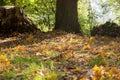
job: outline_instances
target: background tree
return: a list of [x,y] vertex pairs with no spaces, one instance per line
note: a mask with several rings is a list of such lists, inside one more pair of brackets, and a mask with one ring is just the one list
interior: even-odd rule
[[58,29],[63,30],[69,32],[73,32],[77,33],[80,32],[80,26],[78,22],[78,18],[77,5],[78,0],[57,0],[56,7],[56,18],[55,29]]
[[[80,31],[80,29],[82,33],[85,34],[89,35],[90,33],[90,31],[93,27],[94,26],[101,23],[98,22],[98,18],[102,18],[103,16],[103,14],[98,13],[97,14],[95,9],[93,9],[92,4],[95,1],[89,0],[55,0],[1,0],[0,5],[1,6],[8,5],[19,6],[24,8],[24,11],[27,15],[34,23],[40,30],[45,32],[53,30],[55,25],[55,29],[61,29],[70,32],[76,32],[76,30]],[[103,13],[106,13],[110,11],[111,11],[111,6],[113,10],[112,13],[114,13],[116,17],[115,17],[116,19],[114,21],[119,24],[120,24],[120,16],[119,12],[120,8],[119,6],[120,0],[97,0],[97,5],[102,6],[102,9]],[[108,2],[106,3],[110,5],[107,5],[103,2]],[[56,19],[55,18],[55,11],[56,13]],[[78,9],[77,6],[77,2],[78,4]],[[78,27],[79,25],[80,22],[80,27]],[[55,24],[55,19],[56,21],[56,23]],[[78,15],[78,20],[77,18]],[[57,4],[57,8],[56,7]],[[57,9],[57,11],[55,10]],[[78,10],[78,14],[77,12]]]
[[37,27],[39,29],[44,32],[50,31],[54,28],[55,22],[55,8],[56,0],[3,0],[0,2],[0,6],[7,6],[5,5],[16,6],[23,7],[24,9],[24,11],[27,15],[34,23]]

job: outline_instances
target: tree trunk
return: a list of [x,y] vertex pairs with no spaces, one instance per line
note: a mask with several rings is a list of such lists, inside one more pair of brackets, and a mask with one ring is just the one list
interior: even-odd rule
[[78,22],[78,18],[77,5],[78,0],[57,0],[56,9],[56,18],[55,29],[58,29],[63,30],[68,32],[72,32],[79,33],[81,29],[80,30],[80,26]]
[[30,32],[37,29],[36,27],[35,29],[35,27],[31,20],[24,14],[23,9],[24,8],[12,6],[1,6],[0,9],[0,33],[9,33],[7,34],[14,32]]

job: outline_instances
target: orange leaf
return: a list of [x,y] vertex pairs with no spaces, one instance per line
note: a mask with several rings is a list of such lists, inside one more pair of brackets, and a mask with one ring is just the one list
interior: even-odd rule
[[92,80],[97,80],[97,78],[95,77],[93,77]]
[[83,46],[82,50],[90,50],[91,48],[92,47],[88,44],[84,46]]
[[8,61],[6,61],[6,65],[9,65],[11,63]]
[[24,51],[25,50],[25,46],[17,45],[19,46],[14,47],[13,50],[17,50]]
[[79,79],[82,80],[87,80],[87,79],[83,77],[84,78]]

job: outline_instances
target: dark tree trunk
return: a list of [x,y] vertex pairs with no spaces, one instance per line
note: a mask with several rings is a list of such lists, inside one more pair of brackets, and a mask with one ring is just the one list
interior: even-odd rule
[[38,30],[37,29],[32,22],[24,13],[22,8],[21,7],[9,6],[1,6],[0,9],[0,33],[9,33],[7,34],[14,32],[30,32],[34,30]]
[[78,22],[78,18],[77,5],[78,0],[57,0],[56,9],[56,18],[55,29],[58,29],[63,30],[68,32],[72,32],[79,33],[81,29],[80,30],[80,26]]

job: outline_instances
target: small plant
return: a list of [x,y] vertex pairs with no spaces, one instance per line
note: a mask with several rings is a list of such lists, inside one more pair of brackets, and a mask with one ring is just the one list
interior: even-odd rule
[[39,59],[35,57],[25,56],[23,57],[17,57],[11,60],[10,59],[11,63],[36,63],[40,60]]
[[42,62],[41,61],[39,65],[38,65],[34,63],[31,64],[28,68],[24,70],[24,77],[25,75],[28,80],[29,80],[33,79],[31,80],[57,80],[59,77],[59,75],[55,70],[53,63],[53,61],[49,60],[51,61]]
[[3,76],[0,76],[1,78],[0,79],[3,78],[1,79],[7,80],[11,79],[15,79],[16,75],[16,73],[15,72],[8,69],[3,73],[1,75]]
[[105,64],[104,63],[104,61],[102,57],[101,56],[97,56],[99,57],[92,58],[89,63],[90,66],[99,65]]

